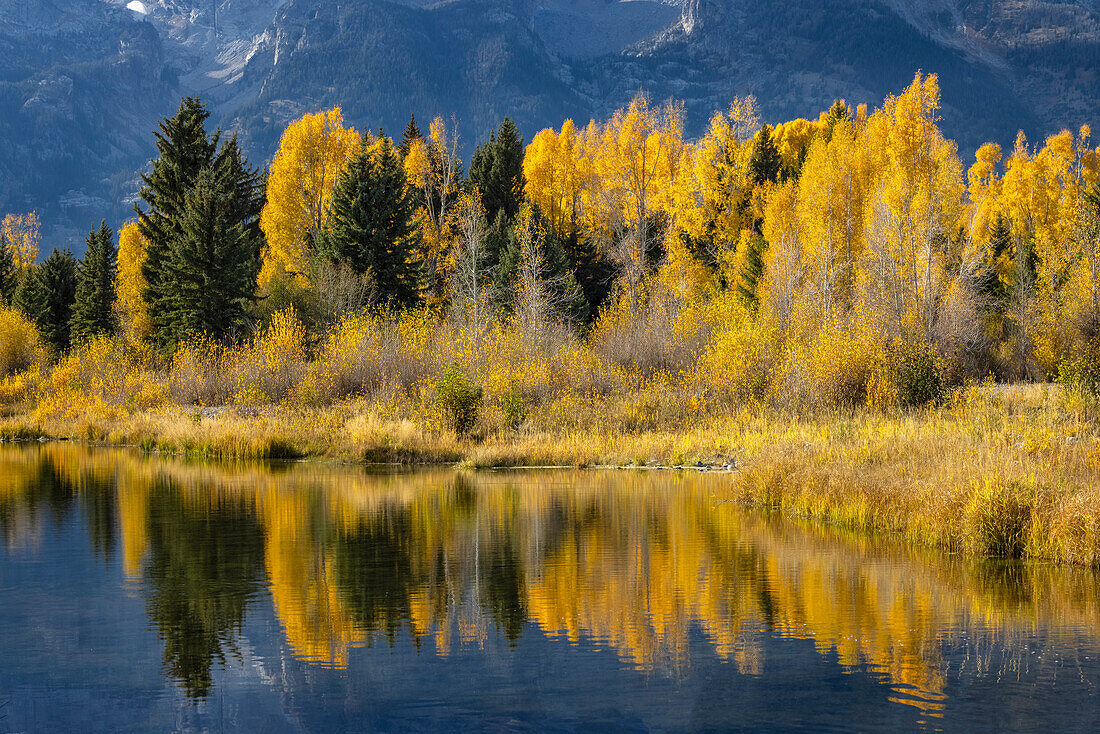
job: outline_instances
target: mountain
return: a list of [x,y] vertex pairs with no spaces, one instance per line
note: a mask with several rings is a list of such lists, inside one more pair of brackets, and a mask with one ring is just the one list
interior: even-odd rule
[[44,243],[78,244],[82,233],[104,217],[117,226],[130,214],[140,170],[154,153],[152,132],[159,118],[172,112],[182,94],[198,94],[209,102],[216,124],[238,131],[254,161],[268,160],[286,123],[305,112],[339,104],[352,124],[397,134],[412,112],[425,124],[433,115],[454,116],[467,154],[506,114],[529,136],[541,127],[606,115],[643,88],[656,97],[685,100],[689,134],[699,133],[713,110],[726,107],[732,97],[755,93],[768,120],[815,115],[837,97],[873,105],[906,86],[917,69],[940,74],[944,97],[943,126],[967,153],[987,138],[1009,145],[1020,128],[1034,140],[1064,127],[1099,123],[1100,11],[1097,0],[792,0],[777,4],[748,0],[403,0],[39,0],[33,3],[0,0],[0,212],[38,209],[46,225]]

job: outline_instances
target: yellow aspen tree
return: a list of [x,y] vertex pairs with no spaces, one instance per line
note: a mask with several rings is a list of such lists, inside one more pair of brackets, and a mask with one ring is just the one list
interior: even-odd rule
[[797,170],[807,153],[812,142],[818,138],[824,136],[830,129],[824,112],[819,120],[813,121],[799,118],[776,125],[772,134],[772,138],[781,156],[784,168],[789,171]]
[[7,214],[0,223],[0,232],[6,240],[12,251],[16,269],[20,271],[34,264],[37,260],[40,237],[40,220],[36,212],[21,214]]
[[771,188],[766,199],[763,235],[769,244],[764,260],[766,264],[765,289],[760,301],[767,304],[773,323],[785,330],[792,328],[792,317],[796,310],[805,272],[805,268],[797,212],[797,188],[795,183],[788,182]]
[[261,288],[268,286],[275,277],[288,276],[300,285],[305,285],[312,251],[327,223],[333,190],[340,175],[360,148],[361,138],[356,130],[345,127],[340,107],[323,112],[306,115],[291,123],[283,133],[279,148],[272,161],[267,186],[267,200],[261,215],[261,225],[267,244],[259,280]]
[[1095,152],[1088,148],[1089,129],[1085,126],[1077,138],[1068,130],[1049,137],[1033,159],[1033,179],[1036,189],[1031,196],[1034,230],[1034,247],[1038,259],[1036,271],[1036,291],[1039,320],[1035,341],[1035,359],[1048,377],[1056,376],[1059,364],[1066,356],[1078,325],[1090,311],[1094,286],[1084,244],[1088,239],[1089,222],[1086,216],[1087,194],[1096,179]]
[[1100,147],[1087,151],[1087,144],[1092,132],[1087,125],[1081,128],[1079,135],[1079,146],[1082,150],[1080,164],[1082,184],[1085,193],[1079,209],[1077,233],[1078,244],[1085,264],[1084,280],[1088,306],[1090,327],[1100,333],[1100,181]]
[[142,272],[142,266],[145,260],[148,243],[142,235],[136,221],[130,221],[119,230],[119,241],[116,265],[116,289],[122,332],[136,339],[144,339],[149,336],[152,327],[144,297],[146,281]]
[[525,192],[529,200],[537,204],[560,237],[567,238],[575,234],[579,225],[579,207],[584,181],[579,157],[578,134],[572,120],[565,120],[559,133],[549,128],[537,133],[525,150],[524,171],[526,185]]
[[987,243],[991,224],[996,215],[1001,183],[997,170],[1003,155],[1001,146],[994,143],[986,143],[977,150],[974,163],[967,172],[968,191],[970,202],[970,223],[968,229],[968,236],[971,241]]
[[857,123],[844,119],[834,123],[831,137],[820,135],[814,139],[806,156],[799,181],[798,212],[807,265],[807,284],[821,313],[828,318],[832,316],[836,305],[851,308],[857,264],[864,255],[864,213],[867,191],[870,185],[871,166],[864,138]]
[[950,287],[952,274],[945,269],[945,263],[958,260],[952,248],[961,209],[963,189],[961,167],[954,142],[945,139],[938,128],[940,93],[937,76],[917,74],[911,86],[901,95],[887,99],[883,108],[866,123],[871,144],[877,147],[881,168],[873,195],[869,199],[871,276],[872,294],[894,328],[928,341],[933,337],[938,305]]
[[743,232],[751,225],[751,211],[746,204],[751,194],[747,173],[752,150],[750,142],[760,124],[754,100],[750,97],[745,100],[735,100],[727,114],[714,113],[704,137],[685,150],[683,169],[674,190],[674,204],[680,229],[694,244],[695,250],[707,264],[718,268],[730,283],[734,275],[734,256]]
[[683,106],[671,103],[661,107],[652,106],[644,95],[635,96],[628,109],[617,111],[601,131],[597,152],[593,159],[594,188],[601,189],[589,199],[599,213],[597,221],[606,251],[620,264],[629,302],[635,304],[647,262],[647,254],[653,238],[662,235],[651,231],[651,219],[656,212],[669,213],[672,177],[678,169],[683,147]]
[[459,194],[459,173],[458,138],[453,119],[449,130],[442,117],[438,116],[431,122],[428,138],[413,140],[404,162],[409,187],[416,191],[420,202],[418,224],[423,251],[420,255],[425,265],[427,281],[425,285],[429,301],[438,303],[443,300],[447,273],[447,250],[452,240],[450,215]]

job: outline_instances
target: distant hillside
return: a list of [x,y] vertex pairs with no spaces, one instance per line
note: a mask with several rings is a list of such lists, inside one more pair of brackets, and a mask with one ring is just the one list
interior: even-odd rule
[[756,94],[769,120],[814,115],[838,97],[874,105],[909,82],[917,69],[940,73],[944,96],[944,128],[967,152],[987,138],[1009,144],[1019,128],[1036,138],[1066,126],[1100,123],[1100,9],[1096,1],[982,0],[791,0],[776,4],[749,0],[452,0],[436,3],[371,0],[149,0],[138,5],[126,0],[0,0],[0,212],[38,209],[47,225],[45,244],[78,244],[82,233],[103,216],[116,225],[126,217],[137,186],[136,172],[153,154],[152,131],[158,118],[171,112],[182,94],[200,94],[210,102],[220,125],[241,130],[249,152],[258,162],[268,159],[286,122],[306,111],[339,104],[353,124],[396,134],[412,112],[425,122],[436,114],[456,117],[467,153],[505,114],[513,117],[527,136],[546,125],[607,114],[640,89],[687,102],[689,132],[698,132],[714,109],[726,107],[732,96]]

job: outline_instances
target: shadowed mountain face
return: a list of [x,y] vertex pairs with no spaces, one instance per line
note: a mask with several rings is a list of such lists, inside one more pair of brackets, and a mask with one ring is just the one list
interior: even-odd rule
[[779,4],[744,0],[451,0],[447,2],[360,0],[142,0],[44,0],[33,3],[0,0],[0,212],[38,209],[46,225],[43,248],[76,242],[102,216],[117,226],[127,217],[137,188],[137,172],[153,154],[152,131],[158,118],[172,112],[181,94],[199,94],[211,104],[216,123],[240,130],[254,160],[268,160],[286,123],[304,112],[340,104],[353,125],[397,133],[412,112],[424,122],[436,114],[456,117],[467,154],[505,114],[513,117],[527,137],[543,126],[607,115],[638,90],[686,101],[689,133],[698,133],[713,110],[726,107],[733,96],[756,94],[769,121],[815,115],[837,97],[873,105],[905,87],[917,69],[940,74],[944,95],[944,129],[968,152],[986,138],[1009,144],[1019,128],[1034,137],[1095,120],[1100,87],[1100,7],[1095,0],[791,0]]

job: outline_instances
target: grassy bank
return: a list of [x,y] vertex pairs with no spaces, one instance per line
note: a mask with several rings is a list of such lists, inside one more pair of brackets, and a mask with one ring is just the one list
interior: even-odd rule
[[399,416],[383,401],[354,400],[319,408],[280,406],[182,407],[171,405],[129,412],[39,415],[14,413],[0,421],[0,435],[9,439],[43,436],[139,446],[149,450],[219,458],[323,458],[357,462],[452,463],[472,467],[517,466],[637,466],[730,469],[729,495],[718,499],[770,507],[790,515],[823,520],[857,530],[895,534],[911,542],[967,554],[1020,557],[1100,567],[1100,435],[1091,405],[1050,386],[974,386],[958,390],[943,405],[917,410],[826,409],[800,413],[768,406],[723,410],[713,405],[688,406],[672,389],[651,388],[618,398],[552,399],[532,408],[514,427],[507,425],[501,408],[491,406],[472,432],[460,436],[429,412]]

